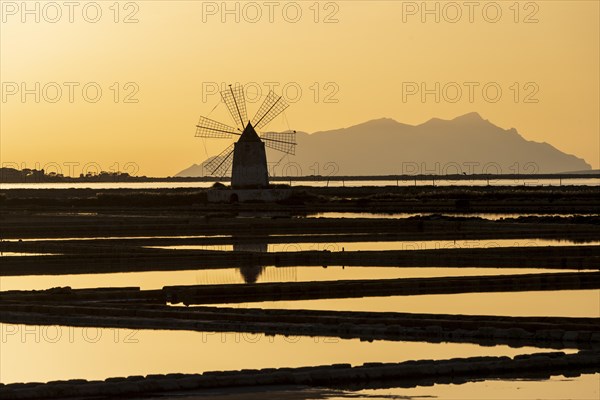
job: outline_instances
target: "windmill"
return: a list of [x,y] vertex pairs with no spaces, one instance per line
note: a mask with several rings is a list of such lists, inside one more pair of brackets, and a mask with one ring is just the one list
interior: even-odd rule
[[246,105],[244,96],[243,85],[230,86],[221,92],[221,97],[233,119],[236,126],[232,127],[205,117],[200,117],[196,131],[195,137],[215,139],[237,139],[235,142],[209,161],[205,165],[212,175],[223,176],[232,168],[231,185],[233,189],[267,188],[269,183],[265,147],[269,148],[288,154],[295,154],[295,131],[281,132],[270,132],[258,134],[256,130],[260,130],[287,108],[288,104],[282,97],[277,95],[271,90],[251,121],[247,119]]

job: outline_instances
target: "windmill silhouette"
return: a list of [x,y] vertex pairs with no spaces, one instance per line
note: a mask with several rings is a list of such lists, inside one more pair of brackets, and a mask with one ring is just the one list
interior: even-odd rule
[[271,90],[251,121],[247,119],[247,114],[243,86],[239,85],[229,85],[228,89],[221,91],[221,97],[233,119],[237,127],[233,127],[201,116],[197,126],[195,137],[215,139],[233,139],[237,137],[237,141],[229,146],[218,155],[209,160],[205,165],[212,175],[223,176],[231,169],[231,185],[233,189],[267,188],[269,183],[265,146],[269,148],[288,154],[295,154],[296,138],[295,131],[273,132],[258,134],[256,130],[262,129],[289,106],[287,102]]

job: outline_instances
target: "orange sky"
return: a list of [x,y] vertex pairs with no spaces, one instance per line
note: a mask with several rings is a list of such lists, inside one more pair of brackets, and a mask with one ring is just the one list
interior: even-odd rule
[[[86,164],[106,170],[118,169],[150,176],[169,176],[218,152],[224,145],[194,138],[194,126],[199,116],[209,114],[220,101],[215,88],[230,82],[252,83],[247,95],[265,96],[270,85],[290,100],[291,107],[268,127],[275,129],[293,129],[311,132],[348,126],[385,116],[415,125],[435,116],[449,119],[474,110],[502,128],[515,127],[526,139],[550,143],[563,151],[582,157],[595,168],[600,168],[599,113],[599,1],[474,2],[428,2],[425,11],[421,1],[250,2],[156,1],[120,2],[116,8],[113,1],[81,2],[71,9],[62,2],[29,2],[25,11],[20,2],[2,1],[0,76],[2,82],[0,156],[3,165],[35,166],[60,165],[63,173],[79,174]],[[210,116],[229,122],[221,105]],[[422,85],[433,92],[421,98]],[[249,103],[249,115],[260,104]],[[503,93],[495,100],[497,87]],[[103,94],[95,100],[98,88]]]

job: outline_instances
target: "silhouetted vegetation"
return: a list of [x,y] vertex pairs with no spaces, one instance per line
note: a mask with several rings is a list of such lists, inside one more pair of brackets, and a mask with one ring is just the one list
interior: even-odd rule
[[125,172],[111,172],[103,171],[96,173],[89,172],[78,177],[69,177],[59,173],[53,172],[47,172],[43,169],[39,170],[33,169],[27,169],[19,170],[11,168],[0,168],[0,182],[5,183],[50,183],[73,182],[115,182],[138,181],[148,179],[145,177],[134,177]]
[[324,196],[321,196],[305,190],[295,190],[289,198],[276,202],[281,205],[294,206],[298,206],[312,203],[327,202],[328,198]]
[[228,187],[220,182],[215,182],[212,186],[213,189],[225,189]]

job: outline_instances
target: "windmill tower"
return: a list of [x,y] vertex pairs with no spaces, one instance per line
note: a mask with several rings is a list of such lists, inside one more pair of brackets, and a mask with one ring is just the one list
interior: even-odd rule
[[237,127],[233,127],[202,116],[197,125],[195,137],[218,139],[238,139],[218,155],[210,160],[205,165],[212,175],[224,176],[232,166],[231,189],[266,189],[269,184],[265,146],[287,154],[295,154],[295,132],[267,133],[259,134],[256,130],[264,127],[288,107],[287,102],[271,90],[251,121],[247,119],[247,115],[243,87],[239,85],[233,86],[229,85],[228,89],[222,91],[221,96]]

